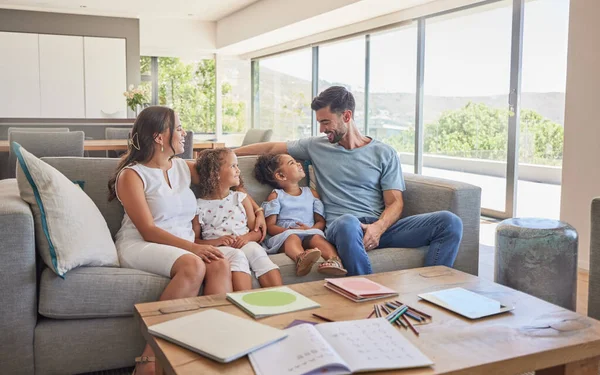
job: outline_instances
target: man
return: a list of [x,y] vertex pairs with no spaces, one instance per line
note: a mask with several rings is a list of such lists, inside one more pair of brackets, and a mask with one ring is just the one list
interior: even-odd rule
[[425,260],[425,266],[444,265],[451,267],[456,257],[462,236],[462,220],[452,213],[444,211],[412,216],[400,219],[403,207],[402,191],[406,190],[398,156],[395,150],[389,146],[360,133],[353,120],[355,102],[352,94],[343,87],[333,86],[320,93],[313,101],[311,107],[316,113],[316,118],[320,125],[320,132],[325,133],[327,137],[314,137],[286,142],[260,143],[239,148],[234,151],[240,156],[267,153],[288,153],[296,159],[311,160],[314,166],[319,193],[325,205],[327,239],[335,245],[349,275],[372,274],[371,264],[366,252],[381,247],[403,247],[414,248],[430,245]]

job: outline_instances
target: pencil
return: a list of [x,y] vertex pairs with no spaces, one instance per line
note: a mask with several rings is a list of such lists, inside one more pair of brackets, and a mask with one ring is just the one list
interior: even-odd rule
[[381,308],[385,311],[387,315],[386,318],[388,317],[391,312],[392,311],[388,309],[385,305],[381,305]]
[[334,320],[321,316],[317,314],[313,313],[312,315],[317,318],[321,319],[327,322],[334,322]]
[[[411,307],[410,310],[411,310],[416,313],[424,317],[431,319],[433,319],[432,316],[422,312],[421,311]],[[401,302],[396,300],[395,302],[397,303],[401,303]]]
[[405,305],[405,307],[402,307],[400,311],[390,319],[390,322],[393,323],[401,318],[407,310],[408,309]]
[[381,317],[381,313],[379,309],[379,306],[375,304],[374,307],[376,317],[379,318]]
[[415,335],[419,336],[419,333],[406,317],[407,316],[403,315],[402,318],[408,326],[415,334]]
[[375,309],[373,307],[373,309],[366,319],[368,319],[372,317],[375,313]]
[[406,311],[405,314],[409,317],[417,321],[417,322],[421,322],[425,319],[424,318],[411,312],[409,306],[409,311]]
[[[389,318],[391,317],[394,312],[390,310],[383,305],[382,306],[388,314],[386,317],[391,324],[395,323],[393,321],[392,323]],[[398,320],[394,321],[397,325],[404,328],[408,328],[402,321]]]

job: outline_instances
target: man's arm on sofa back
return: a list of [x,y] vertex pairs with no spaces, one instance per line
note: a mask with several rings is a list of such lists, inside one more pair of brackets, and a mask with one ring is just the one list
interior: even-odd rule
[[474,275],[478,275],[479,249],[480,213],[481,201],[481,188],[473,185],[461,182],[413,174],[405,173],[406,190],[403,195],[404,203],[403,217],[443,210],[449,211],[460,217],[463,223],[463,236],[454,268]]
[[2,363],[2,372],[8,374],[34,374],[34,357],[33,353],[34,333],[37,318],[36,285],[36,266],[34,228],[32,213],[27,203],[21,200],[15,179],[0,180],[0,266],[0,330],[2,337],[0,344],[0,363]]

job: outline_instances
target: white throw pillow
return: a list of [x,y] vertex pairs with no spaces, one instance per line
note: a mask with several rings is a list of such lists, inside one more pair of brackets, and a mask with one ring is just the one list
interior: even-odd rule
[[89,196],[79,187],[57,170],[28,152],[17,143],[13,143],[13,151],[17,158],[17,181],[21,198],[30,205],[34,218],[36,247],[45,263],[58,275],[62,277],[71,269],[81,266],[119,266],[117,252],[105,219]]

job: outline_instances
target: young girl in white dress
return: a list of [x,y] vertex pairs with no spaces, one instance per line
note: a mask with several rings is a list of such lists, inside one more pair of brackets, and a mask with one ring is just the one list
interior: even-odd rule
[[290,156],[286,154],[266,154],[259,157],[255,166],[255,176],[258,181],[264,184],[268,184],[275,188],[263,204],[267,226],[267,231],[270,236],[265,243],[268,248],[267,253],[276,253],[282,250],[296,263],[296,276],[303,276],[309,273],[313,265],[318,261],[321,256],[326,260],[318,266],[318,272],[330,275],[341,276],[347,274],[334,246],[326,240],[323,231],[325,227],[324,206],[317,193],[309,187],[300,187],[299,182],[306,176],[303,167]]
[[244,261],[232,261],[231,266],[233,286],[233,290],[242,290],[251,289],[250,269],[254,272],[261,286],[265,287],[282,285],[281,275],[278,266],[273,263],[264,249],[259,243],[261,238],[261,232],[249,231],[254,228],[255,214],[249,197],[244,192],[232,190],[238,188],[241,184],[240,172],[235,154],[229,149],[223,149],[202,150],[196,161],[196,167],[199,174],[203,178],[197,186],[199,199],[197,199],[197,215],[193,220],[196,237],[195,243],[216,246],[228,258],[229,253],[241,250],[245,255]]

